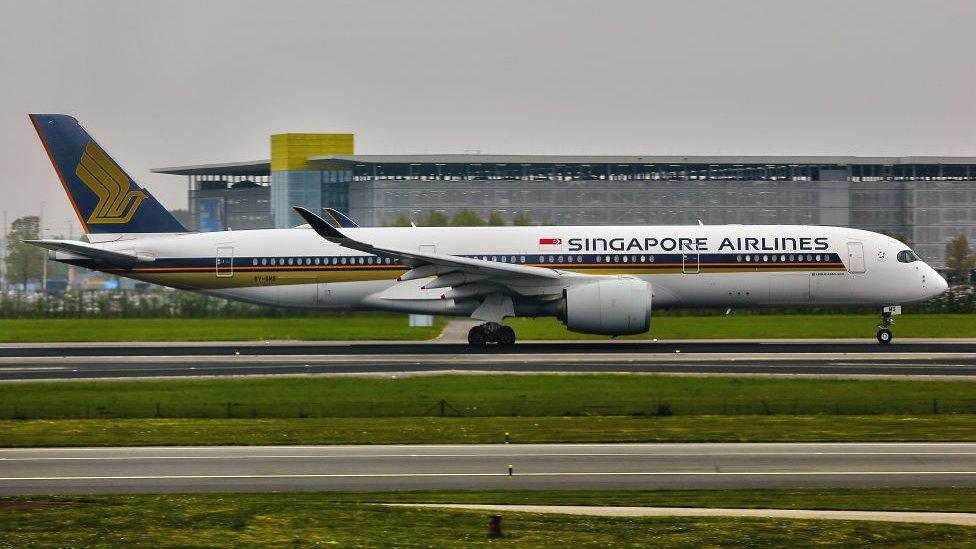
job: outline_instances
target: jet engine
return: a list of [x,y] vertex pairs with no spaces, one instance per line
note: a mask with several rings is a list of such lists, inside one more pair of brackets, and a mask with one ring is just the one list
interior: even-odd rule
[[642,333],[649,330],[652,307],[652,294],[650,284],[642,280],[630,277],[616,277],[618,278],[600,280],[564,289],[557,316],[571,331],[583,333],[610,335],[625,335]]

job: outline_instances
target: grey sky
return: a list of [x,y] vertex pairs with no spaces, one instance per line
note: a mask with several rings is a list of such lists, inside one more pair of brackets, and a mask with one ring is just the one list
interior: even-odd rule
[[976,155],[976,1],[938,1],[613,1],[267,2],[0,1],[0,210],[14,217],[37,212],[43,200],[51,232],[63,232],[73,215],[26,115],[30,112],[72,113],[129,172],[170,208],[186,206],[184,178],[149,174],[150,167],[268,158],[268,134],[280,132],[354,132],[358,153],[462,152],[584,154],[731,154]]

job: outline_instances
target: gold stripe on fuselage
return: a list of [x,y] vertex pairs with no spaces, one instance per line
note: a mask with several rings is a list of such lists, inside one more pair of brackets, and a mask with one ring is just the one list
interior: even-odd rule
[[[245,267],[236,268],[229,276],[216,276],[214,267],[182,268],[140,268],[129,271],[115,270],[107,271],[151,283],[187,289],[221,289],[323,283],[393,280],[403,274],[407,269],[387,266],[358,266],[354,269],[318,266],[300,267],[295,266],[280,270]],[[684,272],[681,264],[659,264],[651,266],[590,264],[569,266],[564,264],[554,265],[534,265],[530,266],[550,267],[581,274],[604,275],[628,275],[679,274]],[[785,272],[800,273],[815,271],[846,271],[843,266],[827,264],[796,265],[792,264],[735,265],[721,264],[700,264],[700,274],[725,273],[755,273],[760,272],[781,273]]]

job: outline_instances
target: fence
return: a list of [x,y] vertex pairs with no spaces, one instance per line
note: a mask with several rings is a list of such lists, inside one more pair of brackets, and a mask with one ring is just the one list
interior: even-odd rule
[[240,318],[293,317],[314,316],[316,312],[272,307],[265,307],[186,292],[154,289],[150,290],[71,290],[59,295],[46,295],[38,293],[14,293],[0,294],[0,318],[40,318],[44,319],[55,318]]
[[[71,290],[59,295],[50,295],[23,293],[0,293],[0,318],[235,318],[294,317],[315,316],[317,312],[253,305],[187,292],[159,289],[140,290]],[[905,307],[905,313],[976,313],[976,294],[971,287],[956,287],[934,299]],[[775,314],[794,313],[811,314],[864,313],[877,314],[876,308],[806,309],[764,309],[742,310],[737,314]],[[724,314],[724,310],[709,309],[695,310],[663,311],[664,316],[705,315]]]
[[178,401],[158,402],[23,402],[0,404],[0,419],[139,418],[326,418],[459,417],[537,417],[644,416],[649,417],[703,415],[736,416],[779,415],[785,416],[808,415],[905,415],[976,414],[976,398],[934,398],[860,400],[788,399],[735,400],[706,402],[676,399],[666,401],[653,399],[627,402],[597,403],[558,403],[526,400],[457,402],[444,399],[403,402],[185,402]]

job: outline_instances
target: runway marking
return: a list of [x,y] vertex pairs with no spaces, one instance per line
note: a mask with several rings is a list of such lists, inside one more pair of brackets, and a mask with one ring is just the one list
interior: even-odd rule
[[939,456],[976,455],[976,451],[964,452],[885,452],[718,452],[696,453],[538,453],[520,453],[516,452],[492,454],[344,454],[331,455],[325,454],[282,454],[227,456],[140,456],[118,457],[84,456],[28,457],[0,457],[0,461],[112,461],[145,460],[242,460],[265,459],[288,459],[311,458],[334,459],[391,458],[456,458],[527,457],[696,457],[707,458],[712,457],[793,456],[797,457],[816,456]]
[[190,451],[218,451],[232,449],[275,449],[280,448],[305,449],[364,448],[370,449],[383,448],[513,448],[535,447],[586,448],[613,447],[617,448],[664,447],[715,447],[719,446],[740,447],[784,446],[799,448],[814,447],[903,447],[922,446],[945,447],[960,446],[976,448],[976,442],[934,442],[765,442],[697,443],[693,442],[661,443],[630,442],[618,443],[549,443],[527,444],[398,444],[372,445],[357,444],[347,445],[289,445],[285,446],[271,445],[239,446],[117,446],[95,447],[50,447],[28,448],[0,448],[0,453],[19,452],[57,452],[66,451],[99,452],[155,450]]
[[12,367],[0,368],[0,372],[17,372],[40,371],[68,370],[69,368],[65,367],[53,366],[39,366],[35,367]]
[[385,503],[381,505],[394,507],[481,510],[619,517],[677,516],[736,516],[772,518],[886,521],[955,524],[967,526],[976,526],[976,513],[935,512],[923,511],[878,511],[844,510],[716,508],[603,506],[524,505],[466,504],[422,503],[418,504]]
[[[445,477],[508,477],[508,473],[392,473],[306,474],[220,475],[148,475],[126,476],[78,476],[56,477],[0,477],[0,481],[54,481],[77,480],[158,480],[207,479],[316,478],[382,478]],[[536,472],[516,473],[513,477],[576,476],[819,476],[832,475],[851,476],[855,475],[872,476],[888,475],[892,476],[913,475],[976,475],[976,471],[834,471],[808,472],[723,472],[710,471],[706,472]]]

